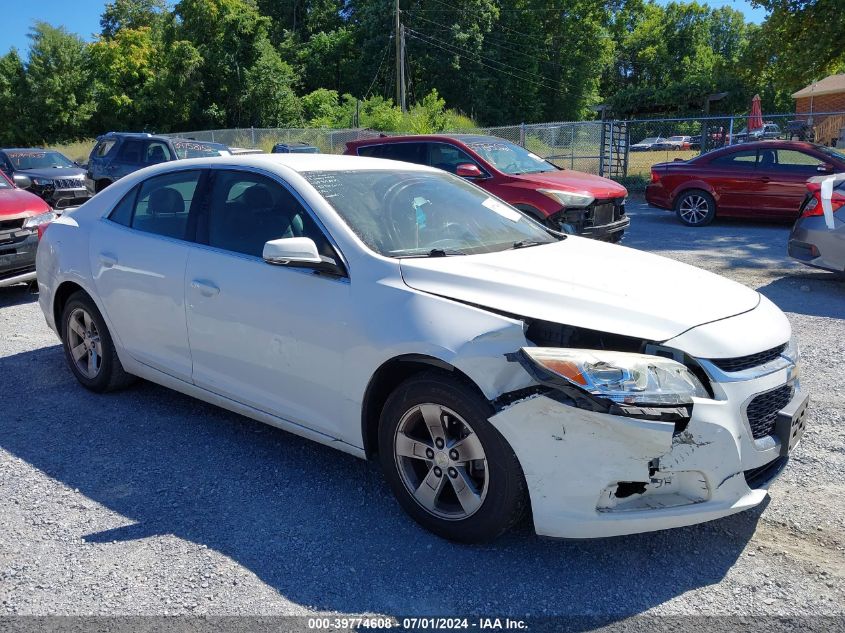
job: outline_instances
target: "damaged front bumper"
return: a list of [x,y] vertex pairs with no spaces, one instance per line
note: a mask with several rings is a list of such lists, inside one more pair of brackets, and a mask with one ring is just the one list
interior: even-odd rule
[[[621,535],[685,526],[723,517],[758,505],[765,497],[767,484],[779,474],[803,431],[807,400],[792,366],[751,379],[717,384],[717,399],[695,398],[690,420],[681,431],[675,423],[615,415],[573,407],[551,392],[534,394],[503,407],[490,421],[510,443],[522,466],[529,491],[536,532],[541,535],[565,538],[585,538]],[[791,399],[779,412],[771,434],[755,440],[745,413],[749,403],[756,397],[785,387],[791,385]]]

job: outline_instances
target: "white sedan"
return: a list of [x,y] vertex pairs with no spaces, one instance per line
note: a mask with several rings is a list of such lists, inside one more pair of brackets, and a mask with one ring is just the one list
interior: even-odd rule
[[632,249],[554,233],[479,188],[443,171],[411,164],[356,157],[284,154],[187,160],[157,165],[125,177],[46,230],[37,254],[39,302],[49,325],[60,335],[71,371],[85,388],[100,392],[121,387],[140,377],[364,458],[378,458],[398,501],[417,522],[443,537],[470,542],[491,539],[511,527],[529,507],[538,534],[559,537],[600,537],[682,526],[728,515],[759,504],[803,433],[807,396],[799,387],[797,347],[784,314],[758,292],[704,271]]

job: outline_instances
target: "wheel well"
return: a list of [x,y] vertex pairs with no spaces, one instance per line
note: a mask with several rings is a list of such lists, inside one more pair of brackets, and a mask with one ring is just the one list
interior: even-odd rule
[[84,288],[73,282],[66,281],[59,285],[54,294],[53,307],[54,322],[58,331],[61,331],[61,316],[65,305],[71,295],[78,291],[84,292]]
[[515,204],[514,206],[521,211],[529,215],[534,219],[541,223],[546,224],[547,217],[537,208],[527,204]]
[[415,374],[434,370],[457,378],[472,386],[484,397],[482,392],[468,376],[450,364],[433,357],[422,355],[405,355],[390,360],[381,365],[372,377],[365,392],[362,408],[362,436],[367,459],[374,457],[378,452],[378,430],[381,413],[390,394],[403,382]]
[[110,180],[106,179],[101,179],[96,181],[95,186],[95,193],[98,193],[103,190],[111,184],[112,184]]

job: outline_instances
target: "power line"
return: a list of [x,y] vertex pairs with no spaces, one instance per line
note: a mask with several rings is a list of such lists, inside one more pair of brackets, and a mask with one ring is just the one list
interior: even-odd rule
[[485,60],[490,63],[498,65],[515,71],[521,74],[533,75],[543,82],[549,82],[550,86],[554,84],[556,80],[547,76],[522,69],[489,57],[484,56],[476,52],[439,39],[432,36],[406,27],[406,31],[410,31],[415,34],[421,36],[445,46],[447,46],[467,54],[467,56],[473,56],[481,60]]
[[[489,37],[495,34],[491,32],[483,34],[483,42],[486,46],[488,44],[515,54],[524,56],[531,59],[537,59],[536,55],[507,46]],[[406,10],[406,14],[415,19],[419,19],[431,24],[450,31],[451,27],[416,14],[409,14]],[[563,69],[562,65],[556,62],[549,60],[537,60],[541,63],[546,63]]]
[[383,64],[386,58],[393,37],[392,35],[388,37],[388,41],[383,53],[375,74],[368,89],[363,98],[365,100],[369,95],[378,77],[381,70]]
[[474,61],[487,68],[534,85],[553,90],[558,90],[558,87],[542,82],[531,79],[522,75],[514,74],[492,65],[484,63],[479,55],[474,56],[454,50],[451,50],[445,46],[428,40],[429,36],[426,36],[410,29],[405,29],[411,33],[408,36],[418,40],[426,44],[440,49],[448,53]]

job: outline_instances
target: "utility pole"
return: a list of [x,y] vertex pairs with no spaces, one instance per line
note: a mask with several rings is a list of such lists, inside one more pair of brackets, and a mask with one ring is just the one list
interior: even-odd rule
[[396,104],[401,106],[402,88],[401,84],[402,80],[402,74],[401,70],[402,60],[402,46],[400,28],[400,19],[399,0],[395,0],[394,10],[395,24],[395,31],[394,35],[395,43],[395,61],[396,83]]
[[401,42],[400,57],[401,95],[400,93],[400,108],[403,113],[407,111],[406,94],[405,60],[405,34],[404,25],[400,25],[400,38]]

